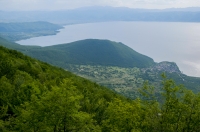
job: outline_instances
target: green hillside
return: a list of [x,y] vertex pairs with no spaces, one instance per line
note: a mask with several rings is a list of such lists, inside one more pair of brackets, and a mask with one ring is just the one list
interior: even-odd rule
[[162,97],[159,103],[152,87],[146,84],[140,90],[142,97],[134,100],[129,100],[118,95],[107,89],[64,70],[36,60],[22,54],[14,50],[9,50],[0,46],[0,131],[3,132],[135,132],[153,132],[157,131],[164,132],[200,131],[200,122],[199,118],[200,114],[200,95],[187,90],[177,85],[171,80],[166,79],[165,75],[163,75],[162,87],[159,87],[164,90],[161,93]]
[[160,75],[164,72],[171,78],[173,78],[178,84],[182,84],[195,92],[200,92],[200,78],[196,77],[190,77],[181,73],[179,69],[175,63],[168,62],[154,63],[152,59],[138,53],[124,45],[120,43],[116,43],[111,41],[105,40],[94,40],[96,39],[78,41],[68,44],[64,44],[53,46],[46,47],[32,46],[24,46],[14,43],[12,43],[0,37],[0,44],[10,48],[18,50],[28,55],[43,61],[47,62],[56,66],[61,67],[78,75],[93,81],[97,83],[107,87],[125,96],[133,99],[138,96],[138,88],[142,88],[144,81],[149,81],[149,83],[155,87],[157,93],[159,93],[163,90],[160,89],[161,85],[160,83],[162,79]]
[[2,37],[0,37],[0,45],[11,49],[20,50],[22,51],[28,49],[29,47],[33,48],[35,46],[24,46],[13,42],[9,41],[6,39]]
[[38,46],[25,46],[18,44],[14,42],[12,42],[4,38],[0,37],[0,46],[6,47],[7,48],[12,49],[23,52],[24,53],[30,50],[39,49],[42,47]]
[[151,58],[141,54],[137,52],[125,45],[121,43],[118,43],[107,40],[88,39],[86,40],[82,40],[66,44],[56,45],[54,46],[44,47],[39,50],[30,50],[25,53],[34,57],[52,64],[64,67],[68,64],[85,65],[96,65],[109,66],[130,67],[135,67],[142,68],[151,66],[155,64],[153,60]]
[[[89,81],[64,70],[51,66],[50,65],[31,58],[20,53],[14,50],[9,50],[0,46],[0,116],[0,131],[7,131],[11,130],[20,131],[34,131],[35,127],[37,126],[38,131],[44,131],[46,128],[46,131],[53,131],[53,122],[55,123],[54,125],[62,125],[57,128],[62,127],[64,118],[67,118],[65,122],[70,122],[70,126],[68,125],[66,129],[67,130],[73,129],[77,130],[81,129],[86,131],[92,129],[98,129],[97,121],[99,125],[102,120],[99,114],[103,114],[105,107],[107,107],[108,103],[115,98],[126,100],[122,97],[107,89]],[[43,112],[46,112],[47,115],[43,115],[42,116]],[[37,114],[33,112],[41,112]],[[56,116],[61,115],[58,117]]]
[[39,22],[30,22],[12,23],[0,23],[0,36],[7,39],[11,41],[16,41],[24,39],[27,39],[33,37],[48,35],[53,35],[57,33],[59,31],[56,31],[62,28],[62,26],[54,24],[47,22],[37,21]]

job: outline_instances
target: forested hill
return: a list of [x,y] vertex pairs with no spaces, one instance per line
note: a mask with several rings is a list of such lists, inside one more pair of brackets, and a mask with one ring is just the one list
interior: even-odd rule
[[133,131],[142,132],[153,132],[158,131],[165,132],[200,131],[200,123],[199,119],[200,113],[200,95],[187,90],[177,85],[171,80],[169,80],[163,75],[163,81],[161,105],[157,100],[152,87],[147,84],[139,91],[143,97],[135,100],[128,100],[118,95],[107,89],[64,70],[36,60],[22,54],[14,50],[9,50],[0,46],[0,128],[0,132],[26,132],[30,131],[35,132],[58,132],[62,131],[69,132],[125,132]]
[[14,42],[12,42],[2,37],[0,37],[0,46],[6,47],[7,48],[12,49],[23,52],[30,50],[41,48],[40,46],[26,46],[18,44]]
[[62,69],[51,66],[50,65],[31,58],[20,53],[14,50],[9,50],[0,46],[0,131],[21,131],[53,131],[63,130],[72,131],[83,131],[98,130],[102,120],[102,115],[109,102],[115,98],[126,101],[124,98],[107,89],[87,80],[73,74]]
[[7,39],[11,41],[16,41],[24,39],[29,39],[27,38],[42,36],[49,35],[53,35],[57,33],[59,29],[63,28],[62,26],[47,22],[41,21],[38,21],[34,22],[20,22],[4,23],[0,23],[0,36]]
[[60,67],[65,68],[67,64],[86,65],[93,65],[112,66],[127,67],[131,67],[146,68],[155,65],[155,63],[152,58],[148,57],[137,52],[125,45],[121,43],[113,42],[114,41],[104,40],[92,39],[82,40],[66,44],[62,44],[58,45],[45,47],[35,46],[25,46],[17,44],[18,43],[11,42],[1,37],[0,38],[0,45],[13,49],[20,51],[30,56],[38,59],[52,64]]
[[16,43],[9,41],[6,39],[0,36],[0,45],[11,49],[20,50],[21,50],[28,48],[22,45],[20,45]]
[[82,40],[66,44],[56,45],[54,46],[44,47],[40,49],[32,50],[27,51],[26,54],[50,63],[55,65],[55,64],[63,67],[64,68],[66,64],[88,65],[98,65],[109,66],[130,67],[135,67],[142,68],[149,67],[155,64],[155,62],[151,58],[141,54],[137,52],[125,45],[124,44],[111,41],[107,40],[89,39],[85,39],[87,40]]

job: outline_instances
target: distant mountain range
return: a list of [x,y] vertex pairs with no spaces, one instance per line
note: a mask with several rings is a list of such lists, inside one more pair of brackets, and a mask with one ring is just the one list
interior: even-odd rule
[[0,45],[23,52],[23,53],[40,60],[51,64],[65,69],[96,82],[100,84],[110,88],[128,97],[133,98],[138,94],[137,89],[141,87],[146,79],[151,84],[155,86],[157,92],[160,92],[160,81],[162,80],[160,75],[164,72],[166,73],[168,77],[174,79],[178,84],[182,84],[195,92],[200,92],[200,78],[196,77],[190,77],[181,73],[178,67],[175,63],[171,62],[165,62],[155,63],[152,58],[148,57],[137,52],[121,43],[119,43],[107,40],[102,40],[92,39],[82,40],[66,44],[62,44],[58,45],[45,47],[35,46],[23,46],[6,40],[0,37]]
[[200,7],[177,8],[161,9],[135,9],[123,7],[100,7],[96,6],[98,7],[87,7],[69,10],[55,11],[31,11],[7,12],[1,11],[0,14],[0,22],[25,22],[30,21],[28,22],[37,21],[46,21],[61,24],[71,24],[80,23],[110,21],[156,21],[177,22],[200,22]]

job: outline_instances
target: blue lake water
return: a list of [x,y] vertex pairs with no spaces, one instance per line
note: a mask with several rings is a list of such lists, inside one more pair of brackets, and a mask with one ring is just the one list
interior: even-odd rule
[[59,44],[67,43],[79,40],[91,38],[98,39],[106,39],[118,42],[121,42],[135,50],[152,58],[157,62],[163,61],[167,61],[176,62],[180,69],[183,73],[192,76],[196,76],[200,77],[200,23],[190,23],[168,22],[103,22],[101,23],[93,23],[70,25],[66,25],[64,29],[58,30],[60,31],[57,35],[45,36],[37,37],[25,40],[18,41],[16,42],[22,45],[32,45],[47,46]]

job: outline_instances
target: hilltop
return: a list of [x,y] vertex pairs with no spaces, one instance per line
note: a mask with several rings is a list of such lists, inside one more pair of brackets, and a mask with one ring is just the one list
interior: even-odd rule
[[125,45],[124,44],[111,41],[107,40],[89,39],[85,40],[82,40],[66,44],[44,47],[39,50],[30,50],[25,53],[28,54],[34,57],[50,63],[53,64],[59,63],[59,66],[66,67],[64,66],[68,64],[83,65],[96,65],[109,66],[130,67],[136,67],[143,68],[151,66],[155,64],[153,60],[151,58],[141,54],[137,52]]
[[130,67],[137,67],[142,68],[149,67],[155,65],[155,63],[152,58],[148,57],[137,52],[125,45],[121,43],[114,42],[107,40],[102,40],[92,39],[82,40],[66,44],[62,44],[58,45],[45,47],[35,46],[25,46],[12,42],[0,37],[0,41],[1,43],[0,45],[13,49],[15,49],[33,57],[49,63],[55,65],[65,68],[68,64],[83,65],[98,65],[109,66]]

